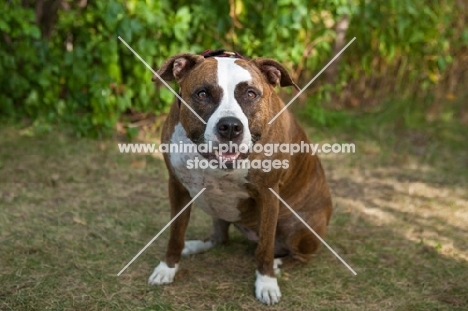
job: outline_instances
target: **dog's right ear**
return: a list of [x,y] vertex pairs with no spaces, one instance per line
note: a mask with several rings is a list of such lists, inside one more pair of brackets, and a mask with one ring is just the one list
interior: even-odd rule
[[[188,53],[182,53],[171,57],[165,61],[161,67],[157,72],[160,77],[166,81],[173,81],[174,79],[179,83],[189,71],[197,64],[204,60],[204,56]],[[157,81],[158,79],[156,75],[154,75],[151,81]]]
[[267,58],[256,58],[251,61],[260,69],[260,70],[270,84],[274,86],[278,85],[282,87],[287,86],[292,86],[296,88],[296,90],[300,91],[300,88],[295,84],[287,71],[280,63],[275,60]]

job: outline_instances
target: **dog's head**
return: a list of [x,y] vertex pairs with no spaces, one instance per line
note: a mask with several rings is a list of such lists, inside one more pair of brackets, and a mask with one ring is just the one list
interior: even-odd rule
[[[224,57],[205,57],[201,55],[185,53],[176,55],[166,60],[158,71],[158,75],[166,81],[176,80],[180,87],[179,91],[182,98],[206,123],[205,125],[183,102],[179,106],[179,119],[190,140],[196,144],[207,143],[211,141],[213,145],[233,143],[239,145],[251,145],[260,139],[268,122],[277,112],[273,111],[272,104],[278,105],[278,98],[274,91],[274,86],[296,86],[287,72],[282,65],[273,59],[259,58],[248,60],[240,58]],[[229,152],[222,154],[202,154],[207,158],[227,158],[233,161],[247,157],[249,153]],[[156,75],[153,80],[157,79]]]

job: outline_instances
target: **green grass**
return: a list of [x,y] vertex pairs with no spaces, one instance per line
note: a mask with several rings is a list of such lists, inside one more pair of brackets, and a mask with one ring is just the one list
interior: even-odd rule
[[[232,243],[203,254],[183,259],[175,283],[162,287],[147,286],[147,278],[164,253],[168,237],[167,231],[118,278],[117,273],[170,220],[166,186],[167,174],[162,160],[153,156],[119,155],[115,141],[78,140],[57,132],[26,137],[13,127],[1,128],[0,142],[0,310],[466,310],[468,306],[468,235],[467,224],[468,178],[466,171],[468,151],[456,143],[462,134],[451,128],[444,134],[430,127],[396,126],[389,122],[371,122],[372,118],[360,117],[345,127],[309,128],[310,136],[321,142],[355,142],[358,153],[351,155],[321,155],[333,194],[335,209],[326,240],[359,274],[354,277],[325,247],[305,266],[282,272],[279,282],[283,295],[280,305],[266,308],[254,299],[253,290],[255,264],[253,254],[255,246],[232,229]],[[188,238],[204,238],[210,230],[210,218],[195,207],[188,232]]]

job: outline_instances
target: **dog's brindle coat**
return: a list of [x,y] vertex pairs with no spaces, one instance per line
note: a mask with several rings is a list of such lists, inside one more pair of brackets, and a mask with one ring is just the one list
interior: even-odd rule
[[[149,284],[162,284],[172,282],[182,254],[191,254],[207,250],[214,245],[227,242],[229,226],[231,222],[248,236],[259,242],[255,254],[257,265],[256,297],[265,304],[277,303],[281,295],[274,273],[277,264],[289,265],[308,261],[321,243],[268,189],[272,187],[320,236],[324,235],[332,210],[331,198],[319,158],[306,153],[297,153],[292,156],[287,153],[276,153],[267,159],[289,160],[289,168],[272,170],[268,173],[260,169],[238,170],[188,170],[183,164],[179,155],[163,154],[169,173],[169,194],[172,218],[203,188],[207,188],[197,200],[201,207],[213,216],[213,232],[210,238],[204,241],[185,241],[185,234],[190,216],[190,207],[171,224],[168,246],[165,258],[155,270],[149,280]],[[286,70],[274,59],[258,58],[252,60],[212,57],[208,58],[192,54],[179,54],[168,59],[157,72],[165,80],[177,80],[181,96],[208,124],[204,124],[183,104],[173,104],[163,129],[162,143],[185,141],[200,144],[209,140],[220,143],[231,140],[236,143],[251,142],[260,144],[305,142],[310,143],[306,135],[291,113],[287,109],[269,126],[268,122],[285,106],[274,90],[274,86],[295,86]],[[225,116],[238,118],[243,128],[237,137],[221,137],[217,123]],[[253,153],[248,156],[248,160],[265,159],[266,155]],[[280,261],[275,260],[275,256],[282,256]]]

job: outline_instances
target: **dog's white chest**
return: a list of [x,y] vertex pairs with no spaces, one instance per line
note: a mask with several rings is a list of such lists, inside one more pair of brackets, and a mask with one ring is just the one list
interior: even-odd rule
[[[240,199],[248,198],[248,194],[244,186],[247,182],[246,177],[249,170],[243,169],[238,169],[229,171],[225,170],[215,169],[187,168],[188,161],[193,160],[198,157],[199,160],[205,159],[197,153],[185,153],[179,152],[169,154],[171,164],[179,181],[186,187],[192,197],[199,193],[202,188],[207,188],[196,200],[195,204],[210,215],[227,221],[234,222],[240,220],[240,214],[237,205]],[[178,123],[171,138],[171,144],[193,144],[187,137],[186,133],[181,124]]]

